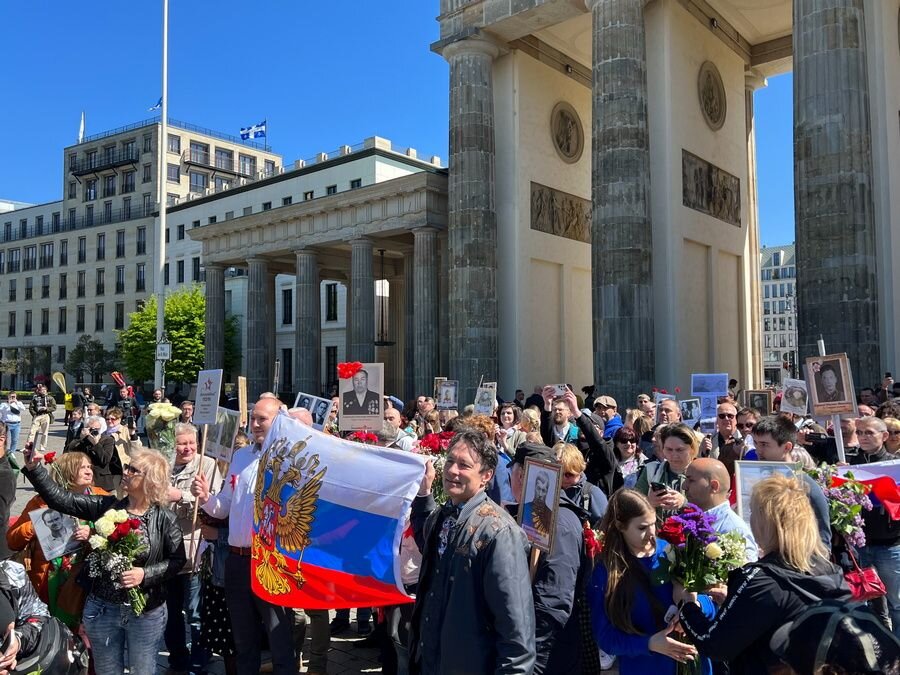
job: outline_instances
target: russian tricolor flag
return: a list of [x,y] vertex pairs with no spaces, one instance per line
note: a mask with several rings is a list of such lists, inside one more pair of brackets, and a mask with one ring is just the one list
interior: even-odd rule
[[410,507],[423,475],[425,459],[420,455],[347,441],[312,429],[281,413],[274,422],[263,445],[256,491],[252,569],[252,588],[260,598],[278,605],[311,609],[330,609],[388,605],[410,602],[401,584],[399,550]]
[[[881,504],[893,520],[900,520],[900,467],[900,460],[891,460],[887,461],[860,465],[838,467],[838,474],[852,473],[854,478],[861,483],[868,486],[870,490],[869,495],[875,505]],[[840,485],[841,478],[835,476],[834,481]]]

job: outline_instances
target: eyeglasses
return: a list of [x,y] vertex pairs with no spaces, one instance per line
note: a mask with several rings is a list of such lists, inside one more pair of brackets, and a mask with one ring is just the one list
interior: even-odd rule
[[718,418],[723,420],[728,419],[733,419],[737,416],[735,414],[727,413],[718,413]]
[[142,476],[143,472],[135,468],[131,464],[126,464],[122,467],[125,474],[132,475]]
[[110,421],[117,421],[119,418],[112,416],[107,416],[106,418],[105,416],[105,420]]
[[755,426],[755,422],[747,422],[743,423],[737,423],[736,427],[744,429],[751,429]]
[[900,435],[900,430],[892,430],[888,432],[890,436],[891,435]]

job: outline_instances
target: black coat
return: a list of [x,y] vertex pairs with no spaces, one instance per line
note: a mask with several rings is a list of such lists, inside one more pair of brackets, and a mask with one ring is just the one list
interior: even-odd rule
[[9,461],[9,455],[3,455],[0,459],[0,558],[5,559],[10,557],[12,553],[8,546],[6,538],[11,508],[15,500],[16,492],[16,473]]
[[[176,576],[183,568],[187,561],[183,540],[183,534],[174,511],[152,504],[148,526],[149,551],[143,568],[145,577],[139,587],[147,594],[147,610],[153,609],[164,603],[166,598],[166,581]],[[114,495],[78,495],[65,490],[52,480],[43,465],[32,469],[25,469],[24,473],[50,508],[83,520],[94,522],[110,509],[127,509],[128,499],[119,499]]]
[[75,451],[84,453],[90,458],[94,474],[94,485],[110,492],[115,492],[122,475],[123,470],[115,444],[115,436],[105,435],[99,438],[95,445],[85,437],[77,438],[66,446],[65,452],[71,452]]
[[784,624],[794,619],[809,606],[810,600],[799,593],[786,579],[820,599],[850,600],[850,593],[840,569],[828,562],[820,559],[813,567],[813,574],[805,574],[791,569],[775,554],[769,554],[757,563],[751,563],[730,573],[728,581],[728,599],[713,619],[707,618],[698,605],[687,603],[682,610],[681,624],[693,644],[706,656],[729,663],[731,675],[756,675],[769,672],[769,667],[779,665],[779,659],[768,646],[773,633]]

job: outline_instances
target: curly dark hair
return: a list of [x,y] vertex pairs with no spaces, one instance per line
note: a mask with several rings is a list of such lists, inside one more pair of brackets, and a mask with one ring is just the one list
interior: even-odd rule
[[480,458],[481,466],[481,470],[495,470],[498,462],[498,454],[496,448],[481,432],[465,429],[455,435],[451,440],[448,447],[448,453],[461,443],[465,443],[473,453]]

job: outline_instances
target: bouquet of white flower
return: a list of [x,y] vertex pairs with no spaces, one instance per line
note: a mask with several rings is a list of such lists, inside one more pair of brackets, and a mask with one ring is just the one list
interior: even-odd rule
[[149,404],[146,422],[148,440],[152,448],[158,451],[171,461],[174,455],[174,426],[182,411],[177,407],[167,402],[159,402]]
[[[141,523],[138,518],[129,518],[125,510],[110,509],[95,522],[96,533],[87,540],[92,549],[87,558],[89,576],[93,578],[107,576],[117,588],[121,587],[120,578],[122,573],[132,568],[137,556],[147,550],[147,546],[141,542],[138,531]],[[131,607],[136,615],[140,615],[146,607],[147,596],[137,587],[128,589]]]

